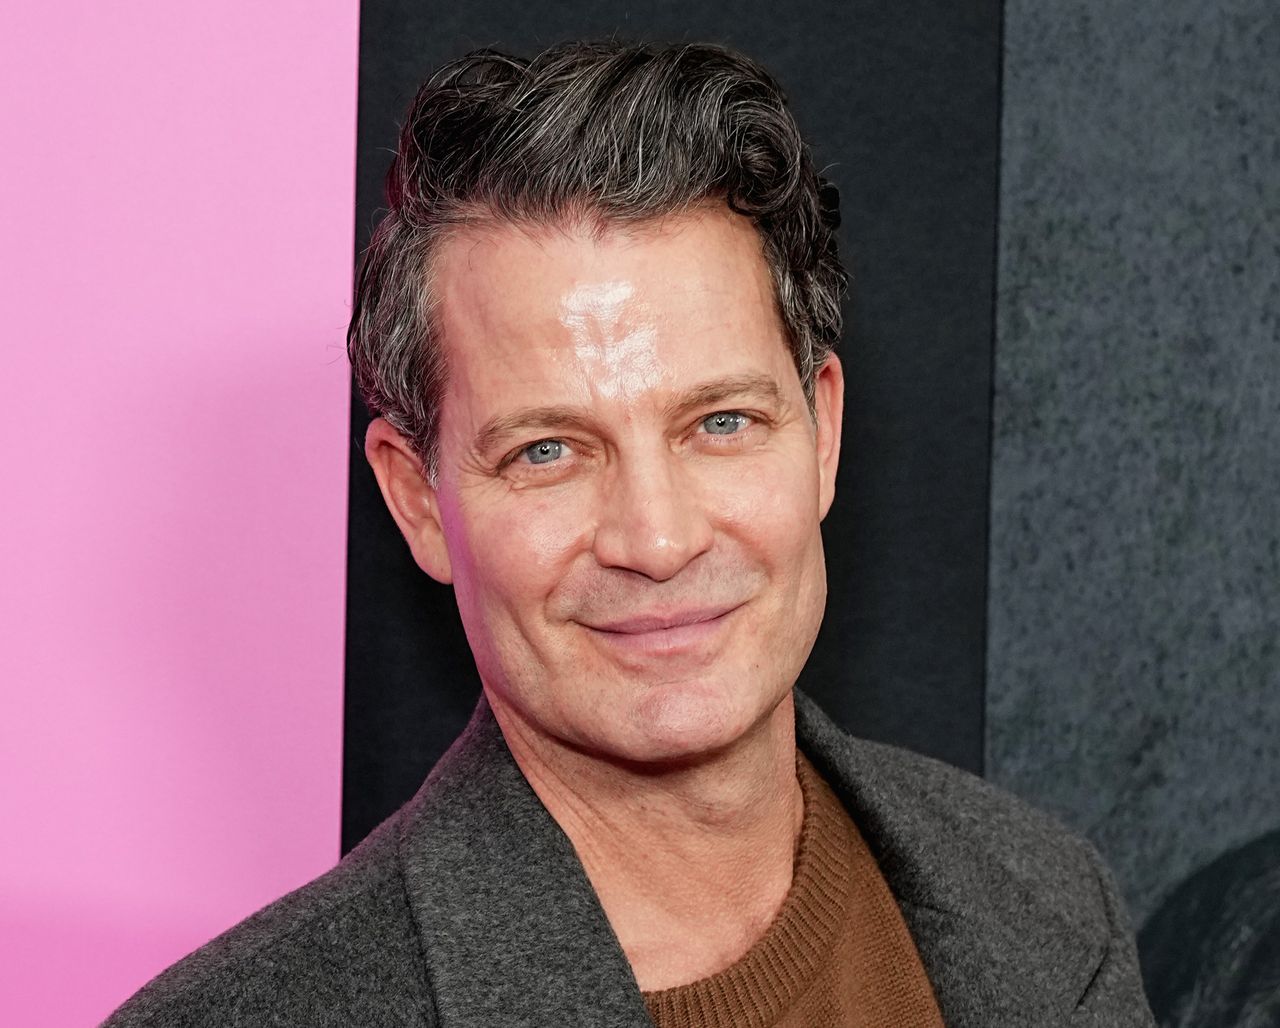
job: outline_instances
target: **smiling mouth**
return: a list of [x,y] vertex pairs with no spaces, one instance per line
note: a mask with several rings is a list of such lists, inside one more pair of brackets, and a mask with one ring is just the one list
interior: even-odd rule
[[727,621],[743,604],[707,608],[699,608],[660,614],[642,615],[595,624],[583,623],[583,627],[609,646],[634,655],[675,655],[698,650],[715,641],[725,627]]

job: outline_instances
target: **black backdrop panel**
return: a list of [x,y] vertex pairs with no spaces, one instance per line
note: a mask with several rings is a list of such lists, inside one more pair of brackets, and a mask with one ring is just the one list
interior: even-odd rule
[[[839,493],[825,529],[832,592],[826,622],[801,683],[839,721],[857,734],[898,743],[977,771],[982,770],[990,395],[999,111],[1000,3],[990,0],[959,4],[945,0],[766,3],[635,3],[574,1],[532,5],[476,0],[463,5],[367,0],[362,5],[356,245],[364,247],[383,201],[383,180],[400,119],[419,82],[444,61],[482,45],[525,53],[562,39],[599,36],[714,41],[737,47],[766,65],[782,80],[818,162],[842,190],[842,251],[855,277],[843,350],[849,389]],[[464,723],[479,690],[451,593],[417,571],[381,500],[360,448],[368,416],[354,399],[352,428],[343,827],[345,850],[409,796]]]

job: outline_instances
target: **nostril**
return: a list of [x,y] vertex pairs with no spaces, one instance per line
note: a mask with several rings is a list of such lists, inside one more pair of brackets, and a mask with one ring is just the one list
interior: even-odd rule
[[688,563],[709,547],[711,536],[709,527],[686,520],[683,524],[659,526],[650,518],[640,516],[602,526],[597,529],[594,547],[597,559],[602,566],[619,567],[639,572],[655,580],[670,578]]
[[595,541],[595,555],[600,566],[622,568],[640,573],[653,580],[669,579],[710,546],[713,535],[708,517],[698,494],[671,465],[670,456],[665,451],[650,460],[617,467],[615,476],[602,488],[599,498],[600,508]]

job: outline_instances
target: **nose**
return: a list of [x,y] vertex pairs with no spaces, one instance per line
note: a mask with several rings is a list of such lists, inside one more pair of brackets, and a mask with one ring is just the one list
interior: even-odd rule
[[620,458],[601,484],[600,511],[594,538],[594,554],[599,566],[632,570],[658,582],[668,580],[712,545],[713,528],[699,491],[683,472],[679,456],[666,452],[638,457]]

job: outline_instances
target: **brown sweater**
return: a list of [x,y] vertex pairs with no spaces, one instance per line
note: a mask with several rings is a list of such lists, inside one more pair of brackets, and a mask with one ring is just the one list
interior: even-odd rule
[[686,985],[643,994],[656,1028],[944,1028],[932,989],[898,907],[869,849],[838,798],[805,757],[797,754],[797,771],[804,799],[804,811],[791,888],[771,926],[743,957],[722,972]]

